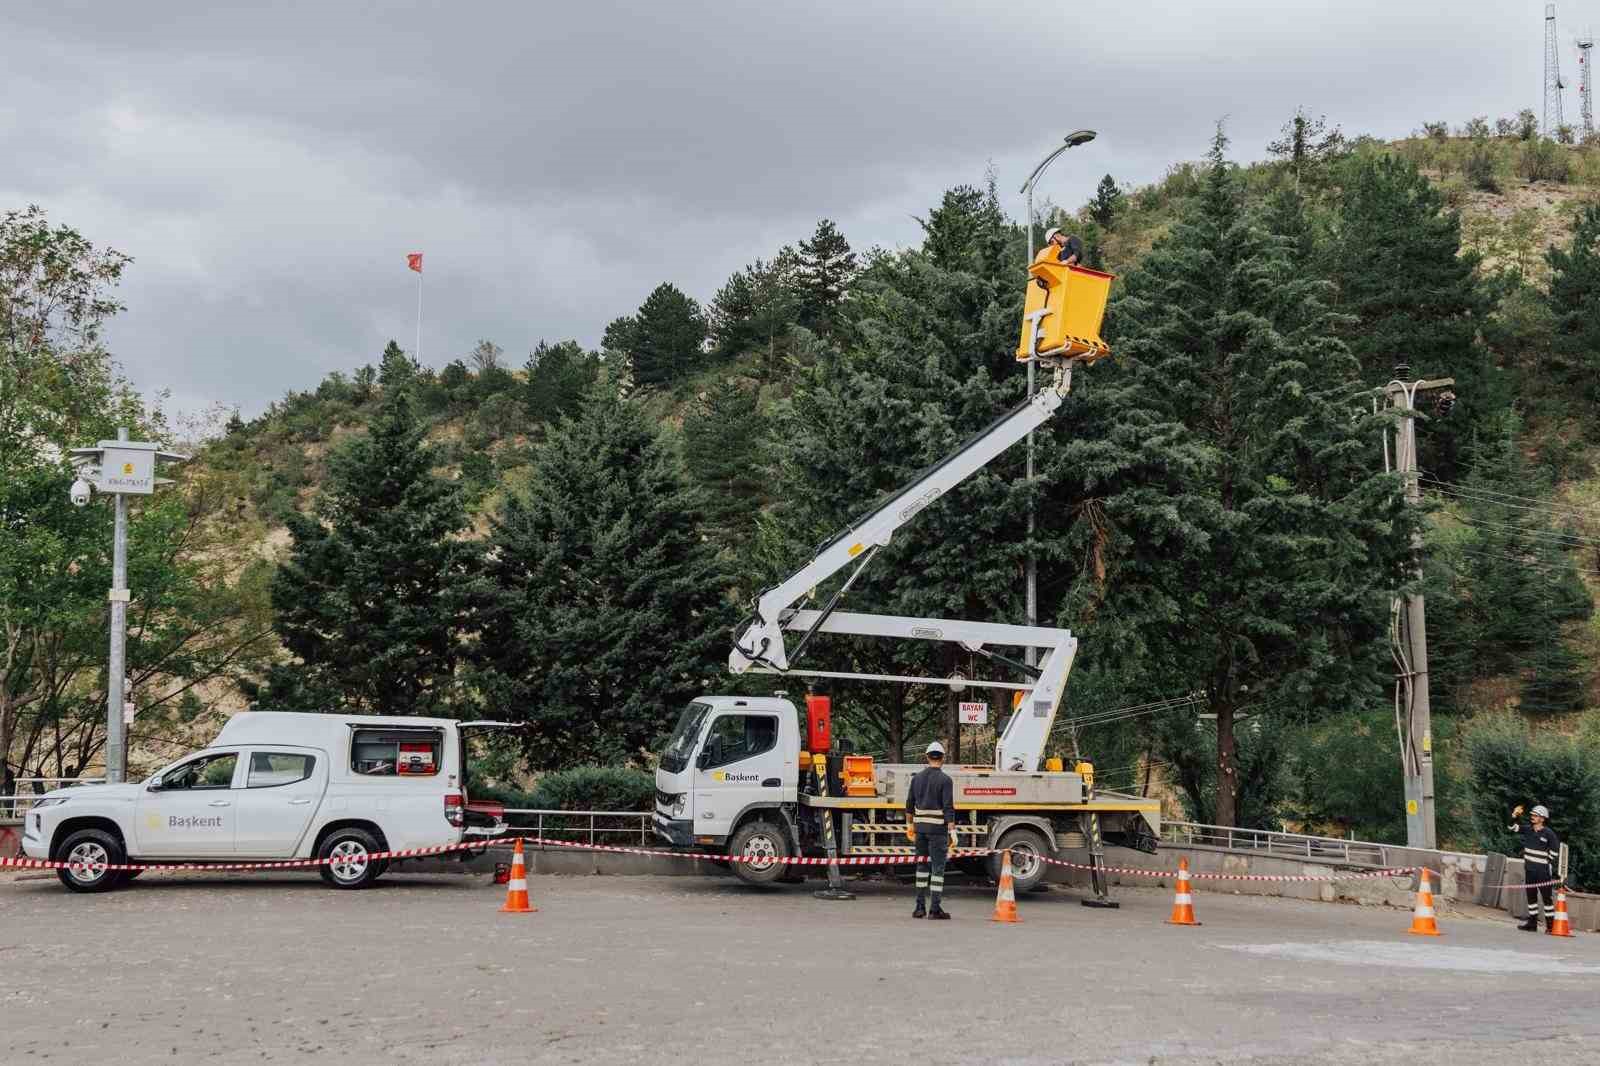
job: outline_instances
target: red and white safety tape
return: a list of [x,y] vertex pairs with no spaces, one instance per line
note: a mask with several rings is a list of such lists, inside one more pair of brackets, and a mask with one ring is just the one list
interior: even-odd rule
[[[770,864],[776,860],[770,856],[754,856],[628,847],[527,836],[482,839],[447,845],[367,853],[367,862],[425,857],[492,847],[509,847],[519,839],[528,846],[674,859]],[[18,857],[0,859],[0,868],[41,869],[103,869],[120,872],[147,871],[263,871],[314,868],[350,859],[318,858],[249,862],[209,862],[86,864]],[[1334,875],[1275,875],[1187,872],[1190,880],[1236,880],[1266,882],[1325,882],[1339,880],[1384,878],[1416,874],[1420,867],[1405,867]],[[833,858],[793,856],[780,860],[789,866],[873,866],[914,864],[920,860],[916,855],[870,855]],[[1102,873],[1169,879],[1177,878],[1179,870],[1099,866]],[[1057,867],[1093,872],[1095,866],[1037,855],[1038,860]],[[994,854],[997,849],[978,848],[952,850],[950,859],[977,858]],[[1561,883],[1553,881],[1522,885],[1507,885],[1498,887],[1545,887]]]
[[[1186,875],[1189,880],[1236,880],[1266,882],[1325,882],[1339,880],[1386,878],[1414,874],[1421,868],[1415,867],[1405,867],[1336,875],[1272,875],[1215,873],[1187,871]],[[1165,878],[1176,878],[1180,871],[1176,869],[1155,870],[1144,868],[1132,868],[1101,866],[1098,870],[1107,873]],[[1042,862],[1056,866],[1092,872],[1096,868],[1088,864],[1075,863],[1043,856],[1037,856]]]

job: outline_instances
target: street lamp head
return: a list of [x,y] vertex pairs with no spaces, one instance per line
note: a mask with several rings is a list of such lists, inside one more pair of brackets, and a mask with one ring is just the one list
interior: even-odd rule
[[74,481],[70,489],[70,498],[73,505],[79,507],[84,507],[91,501],[92,487],[85,479],[79,478]]
[[1068,147],[1075,147],[1093,140],[1097,135],[1096,131],[1084,129],[1072,132],[1065,137],[1065,142]]

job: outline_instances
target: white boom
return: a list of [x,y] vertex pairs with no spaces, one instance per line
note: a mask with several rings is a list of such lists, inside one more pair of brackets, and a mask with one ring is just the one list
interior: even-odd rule
[[[1069,630],[1056,628],[834,612],[834,608],[875,552],[889,543],[894,533],[935,500],[947,493],[1053,416],[1070,390],[1071,363],[1058,367],[1054,382],[965,443],[956,452],[919,476],[916,480],[824,545],[806,565],[759,597],[752,616],[743,624],[728,661],[731,673],[752,672],[1020,689],[1025,693],[1022,707],[1012,716],[996,746],[996,769],[1036,771],[1065,689],[1078,643]],[[1044,652],[1030,684],[817,671],[791,669],[784,629],[804,631],[794,653],[796,657],[816,632],[891,638],[949,641],[988,657],[1012,661],[987,650],[989,646],[1031,647]],[[793,605],[853,562],[856,568],[822,610],[795,610]]]

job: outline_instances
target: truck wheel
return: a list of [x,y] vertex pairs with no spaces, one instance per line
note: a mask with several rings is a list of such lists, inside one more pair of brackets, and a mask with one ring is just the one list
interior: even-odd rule
[[770,884],[784,877],[790,868],[784,860],[790,855],[787,835],[783,829],[770,822],[757,820],[745,823],[734,835],[728,846],[727,853],[731,856],[744,856],[748,861],[731,862],[735,875],[745,883],[763,885]]
[[327,836],[318,852],[319,859],[329,860],[318,869],[322,877],[328,884],[341,889],[360,889],[368,887],[380,876],[387,865],[380,860],[374,860],[368,857],[382,850],[372,834],[356,827],[337,830]]
[[125,876],[124,872],[109,870],[105,866],[123,864],[127,860],[122,846],[111,833],[97,829],[84,829],[73,833],[62,843],[57,855],[57,860],[82,865],[72,868],[61,868],[57,870],[58,879],[71,891],[90,893],[107,891],[121,884]]
[[1051,855],[1049,844],[1041,833],[1031,828],[1019,827],[1007,831],[1001,839],[995,852],[989,859],[990,878],[999,881],[1002,859],[1000,852],[1007,849],[1011,850],[1011,860],[1014,890],[1019,893],[1026,892],[1043,882],[1047,866],[1040,859]]

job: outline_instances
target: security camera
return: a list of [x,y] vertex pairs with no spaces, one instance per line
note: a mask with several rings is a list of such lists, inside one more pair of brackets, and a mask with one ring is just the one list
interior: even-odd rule
[[72,485],[70,491],[70,498],[74,506],[81,507],[88,505],[91,499],[92,491],[91,485],[80,477]]

